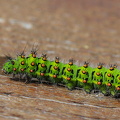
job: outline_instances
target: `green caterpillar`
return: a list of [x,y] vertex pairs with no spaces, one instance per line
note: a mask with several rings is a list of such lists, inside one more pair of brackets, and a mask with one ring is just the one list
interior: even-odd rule
[[82,88],[88,93],[89,93],[93,90],[97,90],[101,92],[105,95],[111,95],[115,97],[118,97],[120,93],[120,70],[117,69],[117,64],[111,65],[109,69],[104,67],[102,63],[99,63],[97,67],[95,68],[90,67],[88,62],[84,62],[84,65],[82,66],[78,66],[74,64],[73,63],[73,59],[70,59],[68,63],[69,64],[67,64],[60,62],[59,57],[55,57],[55,60],[53,61],[48,60],[46,54],[42,54],[42,56],[38,58],[36,50],[32,50],[28,57],[25,57],[25,56],[24,52],[18,55],[16,59],[12,59],[11,57],[7,56],[8,60],[3,66],[3,69],[2,69],[5,74],[13,74],[13,78],[17,75],[19,75],[19,79],[21,79],[24,77],[25,80],[26,78],[26,83],[30,82],[32,78],[37,78],[41,83],[43,79],[47,80],[49,82],[56,84],[62,84],[66,86],[67,88],[71,90],[77,88],[75,87]]

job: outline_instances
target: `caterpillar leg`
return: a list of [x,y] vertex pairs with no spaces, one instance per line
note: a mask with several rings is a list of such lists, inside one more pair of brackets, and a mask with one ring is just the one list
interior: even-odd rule
[[75,84],[73,83],[67,83],[66,86],[68,89],[68,90],[72,90],[75,89]]
[[102,86],[100,89],[101,93],[105,95],[103,96],[107,96],[110,95],[108,88],[106,86]]
[[91,83],[88,81],[84,79],[85,80],[81,79],[78,79],[77,84],[78,87],[83,88],[86,93],[91,93],[92,89],[93,91],[93,87],[92,83]]
[[93,84],[94,88],[93,87],[94,91],[93,89],[94,93],[99,92],[100,92],[101,85],[99,85]]
[[86,91],[85,92],[90,94],[93,89],[93,86],[89,84],[86,85],[82,88]]
[[13,72],[12,77],[13,80],[15,78],[15,74]]
[[49,77],[50,82],[55,85],[59,85],[57,84],[61,83],[61,78],[59,78],[55,75],[52,76],[54,77]]
[[52,84],[57,85],[58,84],[58,80],[54,78],[50,77],[49,79]]
[[75,88],[77,84],[76,81],[69,80],[63,79],[62,83],[70,90],[76,89]]
[[20,72],[18,77],[20,82],[21,81],[25,79],[25,75],[21,73]]
[[83,88],[83,83],[78,81],[77,83],[77,87],[82,88]]
[[115,97],[115,99],[118,95],[116,91],[111,91],[112,98],[113,97]]
[[38,81],[37,84],[42,84],[42,82],[41,78],[37,78]]
[[113,97],[114,98],[120,98],[120,93],[116,93]]
[[31,82],[31,79],[32,77],[26,75],[26,79],[25,84],[27,84]]
[[42,76],[37,76],[38,82],[38,84],[42,84],[44,79],[44,77]]
[[120,94],[119,90],[118,90],[114,87],[113,86],[110,90],[110,95],[111,93],[112,97],[117,98],[120,96]]
[[11,80],[16,80],[16,74],[13,73],[12,76]]

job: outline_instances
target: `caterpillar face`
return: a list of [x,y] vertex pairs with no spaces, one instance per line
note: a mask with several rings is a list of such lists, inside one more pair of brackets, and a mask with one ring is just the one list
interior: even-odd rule
[[117,65],[116,64],[112,65],[110,65],[110,68],[105,68],[103,63],[99,63],[97,67],[95,68],[90,67],[88,62],[83,62],[85,63],[81,66],[79,66],[75,65],[73,59],[70,59],[67,64],[60,62],[60,61],[59,57],[55,57],[55,60],[53,61],[48,60],[46,54],[42,54],[42,56],[38,58],[37,55],[36,50],[32,50],[28,57],[25,57],[25,56],[24,52],[18,55],[16,59],[11,59],[13,58],[8,57],[9,61],[4,64],[2,69],[5,74],[12,74],[16,75],[19,74],[25,76],[30,79],[32,78],[36,78],[40,81],[45,80],[52,83],[59,84],[59,83],[64,85],[69,89],[71,90],[77,87],[82,88],[88,93],[89,93],[93,90],[98,90],[104,94],[110,94],[114,96],[120,94],[120,70],[117,69]]
[[2,71],[6,74],[11,74],[13,69],[13,62],[11,61],[6,62],[3,66],[3,67]]

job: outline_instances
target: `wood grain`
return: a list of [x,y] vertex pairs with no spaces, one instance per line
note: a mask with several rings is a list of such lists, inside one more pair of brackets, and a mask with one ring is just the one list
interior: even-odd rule
[[0,82],[0,118],[3,119],[47,119],[51,120],[53,119],[60,120],[62,119],[67,120],[71,120],[76,119],[74,120],[85,119],[92,119],[90,120],[97,119],[95,120],[102,119],[120,119],[120,114],[119,116],[120,108],[120,100],[108,97],[104,97],[101,93],[95,94],[87,94],[82,90],[78,90],[70,91],[63,87],[51,85],[34,83],[26,84],[22,82],[10,80],[8,77],[4,76],[1,75]]
[[[98,62],[103,62],[106,64],[105,67],[113,63],[118,63],[120,66],[120,28],[120,24],[119,20],[120,16],[119,8],[120,0],[35,0],[31,0],[27,1],[23,0],[0,0],[0,56],[4,56],[4,54],[9,54],[15,58],[17,53],[21,52],[25,47],[27,45],[25,52],[27,56],[34,44],[38,45],[38,57],[44,52],[46,52],[51,60],[56,56],[59,56],[61,61],[67,62],[69,58],[73,58],[77,61],[78,65],[82,65],[84,61],[89,60],[91,66],[96,66]],[[107,120],[120,119],[120,100],[109,97],[105,97],[101,93],[93,94],[87,94],[82,90],[78,90],[70,91],[63,87],[51,85],[34,83],[26,84],[23,82],[10,80],[8,76],[0,74],[0,120],[43,120],[96,120],[100,119]],[[6,59],[0,58],[0,68],[5,60]]]

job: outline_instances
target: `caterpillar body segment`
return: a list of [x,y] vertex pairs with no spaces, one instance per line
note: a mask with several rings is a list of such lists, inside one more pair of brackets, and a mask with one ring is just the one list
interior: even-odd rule
[[[120,93],[120,89],[119,91],[120,85],[120,71],[118,69],[111,67],[110,68],[107,72],[105,76],[105,78],[106,82],[105,82],[110,94],[114,96],[115,95],[117,94],[115,93]],[[112,68],[112,69],[111,70],[111,68]]]
[[37,66],[37,71],[35,73],[36,78],[38,78],[41,83],[42,81],[42,80],[46,79],[47,80],[48,79],[48,75],[50,70],[50,63],[52,63],[48,60],[47,59],[46,55],[42,55],[39,59],[38,57]]
[[66,64],[64,64],[60,62],[59,63],[59,59],[60,58],[56,57],[54,62],[53,60],[50,64],[49,77],[50,81],[53,83],[57,84],[62,82],[62,76],[64,68],[64,65]]
[[111,93],[111,95],[115,96],[119,95],[120,91],[120,70],[117,74],[113,84],[113,86],[110,91]]
[[73,64],[73,60],[71,59],[70,59],[68,64],[66,64],[65,63],[63,72],[62,77],[62,83],[66,85],[67,88],[71,90],[75,88],[77,84],[76,73],[77,75],[77,66]]
[[99,90],[100,91],[105,95],[107,95],[107,91],[106,93],[107,90],[106,89],[105,80],[104,82],[105,78],[105,74],[107,70],[108,69],[102,66],[104,65],[98,65],[98,67],[93,69],[92,74],[92,79],[93,85],[95,90]]
[[73,59],[70,59],[68,63],[67,64],[60,62],[59,58],[57,57],[56,56],[54,61],[52,61],[48,60],[46,54],[42,54],[42,56],[38,58],[35,50],[32,50],[28,57],[27,56],[26,58],[24,53],[19,54],[16,59],[9,59],[3,66],[3,72],[6,74],[13,74],[13,76],[15,76],[19,75],[19,79],[22,79],[24,75],[25,80],[26,78],[26,83],[31,81],[32,78],[36,78],[40,81],[38,82],[42,82],[42,80],[45,80],[54,84],[62,84],[66,86],[67,88],[71,90],[76,88],[77,87],[82,88],[88,93],[89,93],[93,90],[96,90],[101,92],[105,95],[107,95],[118,96],[120,93],[120,69],[119,71],[116,67],[116,65],[111,65],[109,69],[104,67],[102,63],[99,63],[97,67],[95,68],[90,67],[88,62],[85,62],[83,66],[78,66],[74,64],[73,63]]
[[14,59],[15,66],[14,64],[14,68],[16,68],[17,69],[17,73],[23,74],[26,73],[27,62],[25,56],[21,55],[19,55],[15,61]]
[[84,90],[88,93],[89,93],[93,90],[92,77],[92,70],[94,69],[87,65],[90,63],[85,62],[83,66],[79,67],[77,70],[77,86],[79,87],[83,87]]

